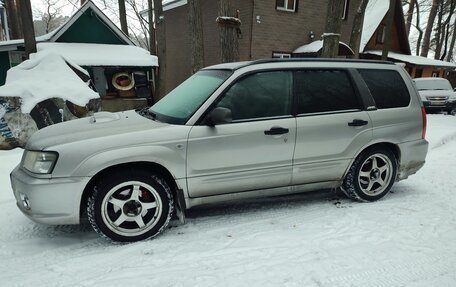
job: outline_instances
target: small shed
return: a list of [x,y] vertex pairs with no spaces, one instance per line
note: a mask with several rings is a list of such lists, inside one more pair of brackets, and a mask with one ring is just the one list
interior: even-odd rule
[[[153,69],[158,66],[157,57],[150,55],[148,51],[136,46],[91,0],[88,0],[61,26],[48,34],[36,37],[38,54],[55,53],[59,54],[66,59],[83,67],[89,72],[94,86],[102,98],[102,110],[115,111],[142,107],[152,103],[152,95]],[[17,65],[25,59],[25,48],[23,39],[0,42],[0,85],[5,84],[6,74],[8,69]]]

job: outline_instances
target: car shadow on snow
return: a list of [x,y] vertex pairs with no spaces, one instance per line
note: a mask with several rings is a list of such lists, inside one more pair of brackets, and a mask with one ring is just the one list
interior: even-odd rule
[[274,210],[300,208],[304,206],[311,205],[327,204],[329,203],[333,206],[338,208],[349,207],[353,201],[349,200],[340,189],[326,189],[316,191],[286,195],[267,197],[258,199],[258,198],[239,200],[213,204],[198,206],[187,211],[185,216],[189,219],[195,219],[199,217],[206,217],[226,215],[233,215],[245,213],[252,213],[267,210]]

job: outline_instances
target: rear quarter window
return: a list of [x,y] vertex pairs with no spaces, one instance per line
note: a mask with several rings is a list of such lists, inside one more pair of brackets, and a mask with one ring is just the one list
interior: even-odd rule
[[368,87],[375,101],[377,109],[383,109],[405,107],[409,105],[410,101],[410,94],[402,78],[398,72],[393,70],[360,69],[358,70]]

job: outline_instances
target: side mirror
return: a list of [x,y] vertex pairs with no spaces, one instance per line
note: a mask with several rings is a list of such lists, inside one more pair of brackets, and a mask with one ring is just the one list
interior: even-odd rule
[[232,121],[232,114],[230,109],[222,107],[217,107],[210,112],[206,120],[206,124],[210,126],[213,126],[221,124],[231,123]]

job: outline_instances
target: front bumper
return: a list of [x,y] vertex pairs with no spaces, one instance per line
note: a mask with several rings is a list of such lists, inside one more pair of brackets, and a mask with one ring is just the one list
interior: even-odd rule
[[12,188],[19,208],[25,215],[35,222],[54,225],[69,224],[79,224],[80,220],[80,203],[83,190],[91,178],[88,177],[51,178],[47,179],[34,177],[17,167],[10,174]]
[[450,111],[454,109],[456,109],[456,101],[431,101],[427,100],[422,102],[424,103],[423,104],[426,110],[426,111],[430,112],[435,111]]

